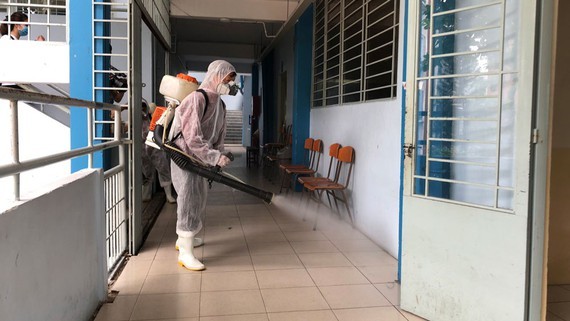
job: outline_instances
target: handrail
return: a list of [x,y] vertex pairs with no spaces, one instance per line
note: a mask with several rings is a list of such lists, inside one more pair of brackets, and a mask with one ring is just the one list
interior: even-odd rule
[[[22,172],[33,169],[49,165],[65,160],[89,154],[128,143],[129,141],[120,137],[121,119],[120,115],[121,107],[116,105],[111,104],[64,97],[9,88],[0,87],[0,99],[9,100],[12,111],[12,132],[13,146],[12,150],[13,156],[13,163],[0,166],[0,178],[11,175],[18,175]],[[18,101],[35,103],[56,104],[67,106],[71,106],[84,107],[99,110],[109,110],[116,111],[116,116],[114,121],[115,131],[115,136],[113,141],[71,150],[29,160],[22,162],[19,159],[19,149],[17,140],[18,134],[18,130],[17,121],[18,117],[17,109]],[[16,198],[18,198],[19,191],[16,191]],[[19,182],[16,182],[16,187],[19,187]]]
[[92,109],[113,110],[120,113],[121,109],[120,106],[111,104],[84,100],[74,98],[70,98],[46,94],[30,92],[17,89],[0,87],[0,99],[39,103],[52,104],[56,104],[68,106],[86,107]]
[[80,148],[65,152],[55,154],[26,161],[0,166],[0,178],[7,176],[16,174],[25,171],[53,164],[65,160],[85,155],[106,149],[115,147],[125,143],[127,140],[122,140],[118,141],[115,141],[104,143],[89,147]]

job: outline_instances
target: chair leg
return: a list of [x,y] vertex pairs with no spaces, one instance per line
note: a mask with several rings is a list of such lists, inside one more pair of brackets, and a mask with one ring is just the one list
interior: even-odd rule
[[350,210],[348,205],[348,201],[346,196],[344,190],[341,190],[341,193],[343,197],[343,201],[345,204],[349,218],[351,222],[351,225],[354,226],[354,223],[353,216]]
[[300,205],[298,206],[301,206],[303,199],[305,193],[306,195],[306,197],[302,221],[306,221],[309,208],[309,206],[311,199],[311,192],[303,187],[303,189],[301,193],[301,198],[299,203]]
[[284,186],[285,181],[289,175],[286,172],[286,170],[282,170],[282,177],[279,193],[280,195]]
[[322,191],[318,192],[316,192],[318,196],[317,203],[318,204],[317,207],[315,215],[315,219],[313,227],[314,232],[316,230],[319,214],[320,210],[320,206],[322,202]]
[[[334,191],[334,190],[330,190],[332,191],[327,191],[327,193],[331,193],[335,204],[336,210],[340,218],[341,212],[340,214],[340,209],[338,203],[338,195],[337,197]],[[331,209],[332,211],[332,207],[331,205]]]

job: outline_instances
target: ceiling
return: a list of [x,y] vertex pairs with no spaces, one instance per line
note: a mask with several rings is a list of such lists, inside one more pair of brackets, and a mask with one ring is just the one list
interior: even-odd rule
[[239,72],[246,73],[251,72],[251,64],[260,57],[264,49],[268,47],[289,18],[294,16],[295,11],[302,1],[292,0],[188,0],[171,0],[171,32],[174,37],[173,49],[175,53],[179,67],[189,70],[205,70],[210,61],[217,59],[225,59],[231,62]]

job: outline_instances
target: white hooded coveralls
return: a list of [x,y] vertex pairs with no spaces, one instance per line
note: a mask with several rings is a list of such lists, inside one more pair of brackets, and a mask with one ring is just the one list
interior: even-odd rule
[[[224,140],[226,129],[226,111],[220,96],[216,90],[217,86],[223,82],[224,78],[236,70],[228,61],[216,60],[210,64],[204,80],[200,86],[208,96],[209,104],[205,112],[205,99],[202,93],[194,92],[187,96],[176,109],[169,139],[173,139],[178,133],[182,133],[174,142],[186,153],[198,158],[208,165],[215,166],[224,151]],[[177,223],[176,232],[181,237],[193,237],[201,230],[204,217],[208,190],[207,180],[193,173],[183,170],[171,160],[171,171],[172,181],[178,195],[177,200]]]

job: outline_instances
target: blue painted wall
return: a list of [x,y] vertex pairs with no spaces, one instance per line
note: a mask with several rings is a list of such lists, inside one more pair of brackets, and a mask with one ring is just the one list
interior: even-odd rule
[[[93,50],[91,37],[92,33],[92,6],[90,1],[69,1],[69,18],[70,70],[70,93],[71,97],[81,99],[92,100],[92,54]],[[87,146],[88,137],[87,118],[88,109],[82,108],[72,107],[70,114],[71,149],[73,149]],[[88,167],[88,159],[86,155],[81,157],[72,159],[71,164],[72,173]]]
[[311,95],[313,29],[313,5],[310,5],[301,16],[295,26],[295,32],[294,53],[295,57],[293,110],[292,121],[293,127],[292,131],[293,139],[292,159],[294,163],[302,163],[304,154],[304,140],[309,137],[310,131],[310,117]]

